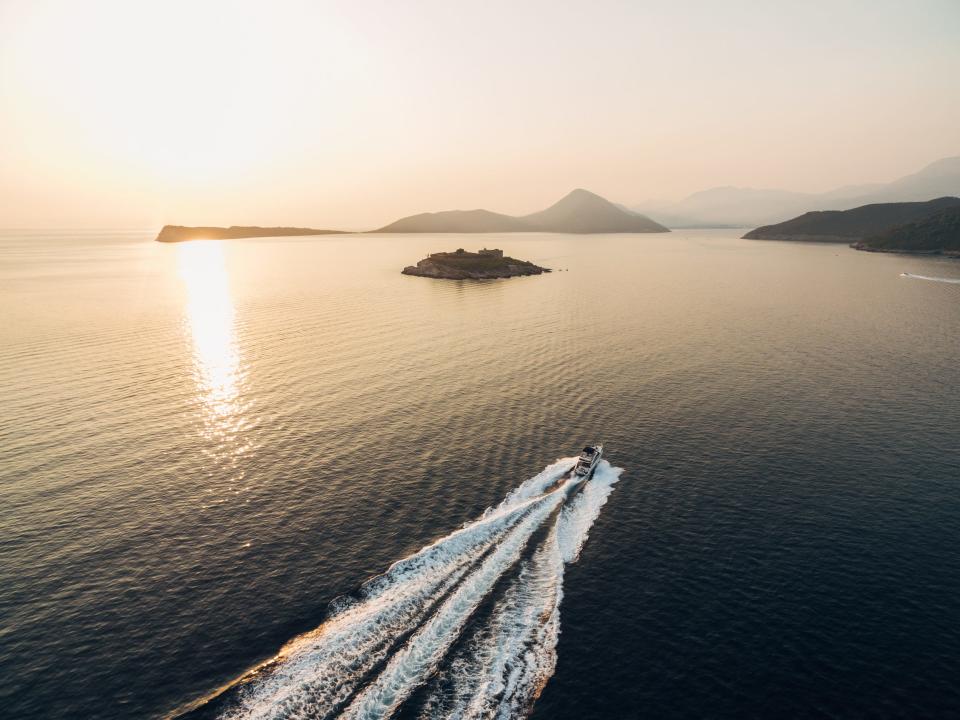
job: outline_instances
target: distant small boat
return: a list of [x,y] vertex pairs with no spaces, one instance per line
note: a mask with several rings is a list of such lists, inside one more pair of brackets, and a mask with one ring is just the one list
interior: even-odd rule
[[603,444],[587,445],[581,453],[573,472],[576,477],[581,478],[589,479],[592,475],[602,456]]

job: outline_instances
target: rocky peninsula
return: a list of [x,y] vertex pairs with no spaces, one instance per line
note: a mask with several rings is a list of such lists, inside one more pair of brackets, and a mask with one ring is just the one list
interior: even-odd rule
[[402,274],[442,279],[490,279],[542,274],[551,270],[536,265],[528,261],[505,257],[501,249],[482,249],[475,253],[466,251],[462,248],[452,252],[433,253],[413,266],[407,266],[402,270]]
[[299,236],[337,234],[343,231],[307,228],[287,227],[232,226],[228,227],[192,227],[173,225],[165,225],[157,236],[156,241],[167,243],[181,242],[195,240],[212,240],[269,237]]
[[904,224],[850,245],[855,249],[872,252],[936,255],[960,258],[960,205],[955,205],[936,214],[911,223]]
[[743,236],[747,239],[780,240],[790,241],[855,243],[864,239],[884,234],[898,226],[919,221],[955,206],[960,206],[960,197],[943,197],[924,202],[879,203],[862,206],[844,211],[820,211],[810,212],[778,224],[756,228]]

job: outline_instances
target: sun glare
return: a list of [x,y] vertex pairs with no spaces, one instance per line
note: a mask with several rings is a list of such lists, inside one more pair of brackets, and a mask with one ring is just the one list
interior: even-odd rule
[[179,244],[176,249],[178,274],[186,290],[186,312],[185,321],[192,339],[197,390],[204,408],[206,424],[212,434],[221,435],[236,428],[240,420],[238,396],[241,378],[240,361],[234,330],[234,311],[222,241],[198,241]]

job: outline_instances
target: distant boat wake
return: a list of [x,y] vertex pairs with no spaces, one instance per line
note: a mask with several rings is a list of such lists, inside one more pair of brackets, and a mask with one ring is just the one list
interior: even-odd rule
[[577,459],[561,459],[511,492],[498,507],[487,510],[480,518],[393,565],[387,572],[366,582],[356,594],[332,602],[328,619],[317,629],[293,640],[278,655],[193,712],[199,716],[238,720],[286,718],[383,718],[397,715],[414,718],[509,718],[526,716],[555,667],[564,566],[577,560],[580,550],[622,470],[602,461],[586,485],[566,477]]
[[946,278],[929,276],[906,273],[901,273],[901,277],[946,283],[955,284],[960,284],[960,278]]

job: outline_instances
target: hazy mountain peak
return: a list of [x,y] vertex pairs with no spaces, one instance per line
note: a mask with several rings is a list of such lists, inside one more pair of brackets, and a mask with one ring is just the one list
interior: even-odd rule
[[952,157],[943,158],[933,162],[926,166],[914,175],[936,176],[960,174],[960,156],[954,156]]
[[536,229],[543,231],[579,233],[647,232],[664,232],[668,229],[643,215],[623,209],[606,199],[594,193],[578,187],[566,195],[553,205],[542,211],[525,216],[522,219]]
[[521,217],[503,215],[484,210],[477,210],[467,213],[456,211],[416,215],[401,219],[383,228],[378,232],[506,232],[529,231],[569,233],[629,233],[668,232],[667,228],[642,215],[620,207],[600,196],[578,187],[544,210]]
[[912,174],[888,183],[850,185],[823,193],[806,193],[772,189],[745,188],[732,186],[716,187],[694,193],[680,201],[651,208],[661,220],[674,227],[707,226],[752,226],[778,223],[809,210],[844,210],[873,203],[906,202],[920,202],[942,197],[960,195],[960,156],[941,158]]
[[575,188],[562,198],[560,202],[571,199],[587,199],[598,200],[604,202],[609,202],[604,198],[588,190],[581,188]]
[[579,212],[589,208],[598,208],[607,209],[616,207],[613,203],[594,193],[581,188],[578,188],[573,190],[551,206],[546,210],[559,209],[563,209],[570,212]]

